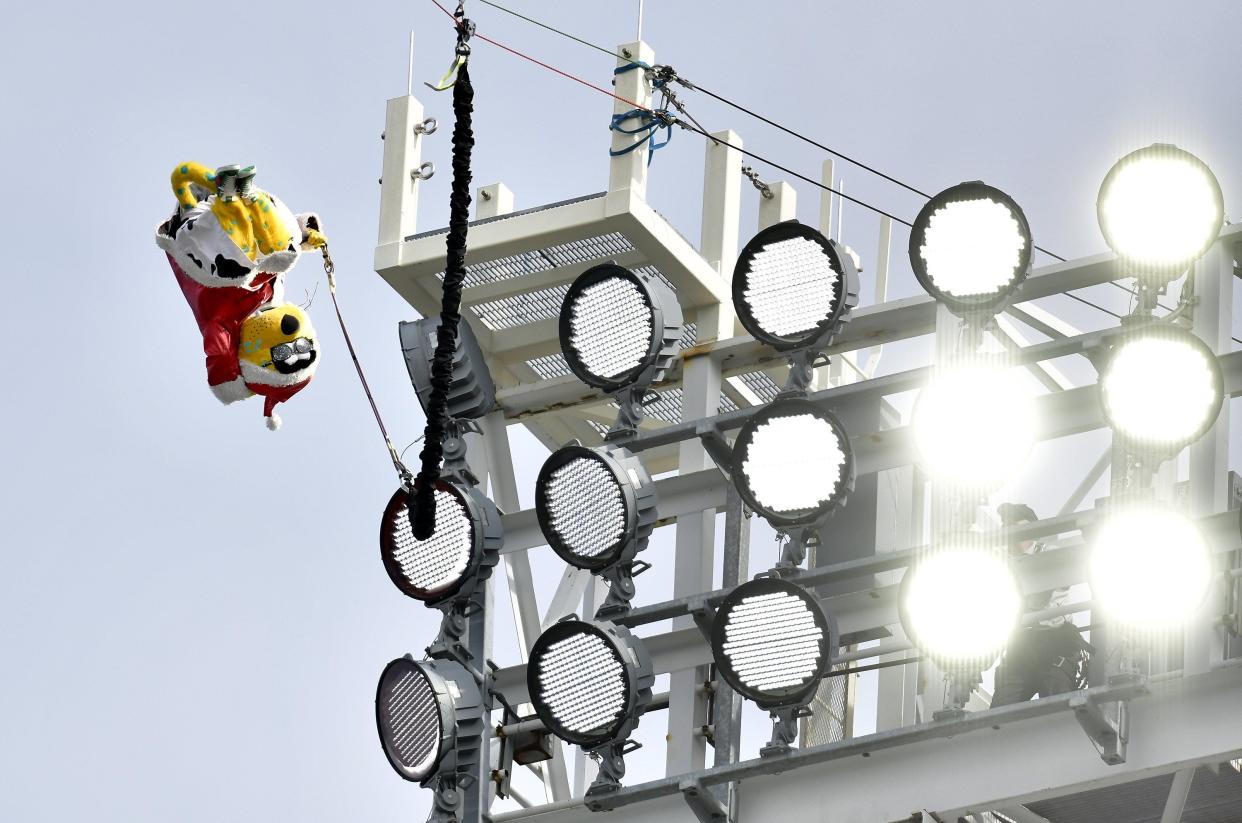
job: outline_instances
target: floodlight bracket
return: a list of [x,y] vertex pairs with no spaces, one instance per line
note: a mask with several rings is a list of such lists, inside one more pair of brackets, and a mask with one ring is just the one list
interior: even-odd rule
[[638,749],[642,745],[633,740],[622,740],[609,742],[586,750],[587,754],[598,763],[598,775],[585,794],[584,803],[592,811],[606,811],[612,807],[605,801],[621,789],[621,781],[625,774],[625,755]]
[[610,621],[630,611],[630,604],[636,592],[634,581],[634,561],[615,563],[596,573],[608,583],[608,595],[595,614],[595,620]]
[[[443,613],[439,633],[426,650],[428,657],[434,660],[451,660],[470,668],[468,662],[471,656],[467,648],[466,637],[470,616],[478,609],[471,609],[474,604],[469,597],[454,597],[438,605]],[[481,675],[475,678],[481,680]]]
[[789,370],[786,382],[778,397],[805,397],[808,393],[813,380],[817,361],[822,353],[815,348],[804,348],[787,353]]
[[785,755],[791,752],[798,736],[798,720],[804,717],[808,717],[812,714],[807,706],[791,706],[772,709],[770,713],[773,723],[772,737],[768,743],[760,749],[760,757],[769,757]]
[[443,462],[441,477],[448,480],[454,480],[467,486],[477,486],[479,481],[467,464],[467,443],[465,437],[467,433],[481,434],[481,428],[473,420],[462,418],[451,418],[447,424],[445,437],[442,442]]
[[726,823],[729,819],[728,808],[717,799],[699,780],[692,778],[686,778],[679,782],[678,788],[688,806],[701,823]]
[[426,823],[460,823],[464,798],[463,794],[458,787],[458,779],[456,774],[447,774],[437,779],[433,794],[432,809]]
[[948,682],[948,706],[933,712],[933,721],[960,720],[967,714],[965,708],[976,686],[982,682],[982,672],[977,669],[956,668],[946,671],[945,677]]
[[[1128,700],[1100,701],[1089,691],[1074,693],[1068,704],[1073,711],[1077,721],[1097,749],[1102,760],[1109,765],[1116,765],[1126,762],[1127,750],[1130,728],[1129,721]],[[1136,672],[1124,672],[1108,678],[1108,687],[1129,686],[1134,688],[1137,695],[1147,693],[1146,676]]]
[[646,385],[634,385],[616,391],[613,396],[618,406],[618,414],[616,420],[604,437],[605,442],[621,443],[636,436],[642,421],[646,418],[644,403],[649,389]]
[[824,521],[820,521],[808,525],[784,528],[778,532],[787,538],[783,543],[780,559],[772,571],[779,576],[791,579],[801,573],[803,564],[806,559],[808,547],[820,545],[820,530]]

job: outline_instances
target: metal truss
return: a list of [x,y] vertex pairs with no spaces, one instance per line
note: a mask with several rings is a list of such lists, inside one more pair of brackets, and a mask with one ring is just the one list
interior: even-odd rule
[[[916,722],[911,665],[881,671],[879,732],[737,763],[739,723],[735,698],[718,682],[716,716],[710,718],[704,689],[711,657],[703,620],[746,573],[748,515],[710,454],[764,404],[784,378],[785,359],[742,333],[732,313],[727,280],[738,249],[742,158],[735,149],[708,143],[705,163],[702,232],[697,249],[645,202],[647,150],[612,157],[607,192],[517,212],[503,183],[480,188],[477,220],[470,227],[470,269],[463,303],[498,385],[498,407],[471,437],[471,464],[504,514],[504,562],[520,664],[494,672],[494,685],[514,707],[527,704],[525,658],[538,633],[568,613],[590,611],[601,593],[590,575],[567,567],[551,600],[539,609],[528,551],[545,544],[533,510],[520,510],[507,428],[521,423],[552,449],[572,439],[595,445],[612,415],[609,398],[575,380],[558,362],[554,312],[564,286],[590,264],[612,260],[633,268],[650,267],[676,289],[693,332],[659,390],[668,402],[627,445],[658,474],[660,525],[677,528],[672,557],[649,558],[672,573],[673,600],[636,608],[618,621],[643,633],[657,672],[670,674],[670,690],[652,700],[647,721],[668,723],[667,778],[624,788],[592,806],[614,823],[689,821],[944,821],[996,811],[1021,822],[1043,820],[1023,804],[1160,775],[1177,774],[1167,807],[1181,811],[1195,766],[1242,758],[1242,670],[1226,651],[1224,593],[1186,633],[1181,657],[1146,679],[1099,683],[1089,690],[934,722]],[[1048,391],[1038,398],[1039,439],[1052,440],[1104,427],[1096,386],[1074,386],[1052,361],[1071,355],[1091,359],[1113,329],[1083,333],[1033,301],[1124,277],[1114,256],[1105,254],[1034,269],[997,325],[995,335]],[[872,658],[899,664],[910,645],[898,627],[896,576],[928,542],[910,498],[885,502],[916,527],[881,547],[876,533],[834,532],[833,552],[800,575],[801,584],[816,587],[842,632],[841,665]],[[875,259],[876,305],[859,307],[829,350],[834,365],[817,373],[810,400],[827,408],[882,408],[887,397],[918,388],[928,377],[927,367],[873,377],[882,345],[943,331],[944,314],[928,296],[886,300],[891,224],[883,223]],[[442,232],[416,232],[423,108],[413,97],[388,101],[376,271],[423,315],[437,310]],[[1094,510],[1076,511],[1113,460],[1107,452],[1084,477],[1064,477],[1068,497],[1060,515],[1004,532],[1003,539],[1048,538],[1055,547],[1013,564],[1024,594],[1085,582],[1087,553],[1080,533],[1095,521]],[[1206,437],[1189,449],[1188,509],[1200,521],[1224,570],[1242,548],[1226,475],[1229,430],[1227,410]],[[1242,241],[1242,225],[1231,225],[1196,269],[1195,331],[1218,353],[1228,397],[1242,395],[1242,352],[1230,352],[1235,246]],[[494,822],[571,823],[593,818],[581,795],[591,765],[577,752],[577,777],[570,787],[565,749],[554,741],[551,759],[533,765],[549,802],[513,790],[524,810],[491,814]],[[858,476],[908,469],[915,457],[908,428],[886,427],[878,412],[851,429]],[[796,214],[796,191],[776,181],[759,204],[760,228]],[[652,89],[640,71],[617,75],[617,94],[646,105]],[[619,62],[655,60],[645,43],[620,46]],[[539,721],[527,718],[502,728],[504,735],[539,731]],[[716,514],[726,513],[723,558],[715,558]],[[711,590],[716,563],[723,564],[726,589]],[[711,725],[717,750],[710,767],[704,728]],[[1128,713],[1128,740],[1123,726],[1110,721],[1119,705]],[[828,234],[834,221],[826,198],[819,222]],[[491,803],[495,784],[482,774],[482,802]],[[1108,764],[1092,745],[1123,752]],[[742,137],[727,130],[715,136],[738,148]],[[490,623],[479,646],[491,656]],[[1031,345],[1026,327],[1050,339]],[[1090,609],[1081,601],[1057,613]],[[1026,614],[1028,625],[1051,614]],[[667,619],[671,630],[647,631]]]

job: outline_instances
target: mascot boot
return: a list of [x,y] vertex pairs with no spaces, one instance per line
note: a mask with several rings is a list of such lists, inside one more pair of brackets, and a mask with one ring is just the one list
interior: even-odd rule
[[240,377],[247,392],[264,396],[264,413],[269,429],[278,429],[282,421],[274,412],[275,404],[286,401],[309,383],[317,368],[319,357],[319,342],[308,316],[298,305],[286,303],[265,307],[247,319],[242,326],[240,346],[237,355],[240,367]]

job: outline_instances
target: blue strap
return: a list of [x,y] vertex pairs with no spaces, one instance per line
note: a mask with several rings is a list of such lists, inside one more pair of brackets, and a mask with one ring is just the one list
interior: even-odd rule
[[[615,157],[631,153],[645,144],[649,147],[648,165],[650,165],[656,151],[671,142],[672,132],[671,124],[662,116],[668,113],[664,110],[657,110],[653,113],[642,109],[633,109],[613,116],[610,125],[610,129],[624,134],[642,135],[638,140],[623,148],[609,151],[610,156]],[[641,121],[637,127],[629,128],[622,125],[626,120],[635,119]],[[666,133],[665,139],[661,141],[657,140],[659,129],[664,129]]]

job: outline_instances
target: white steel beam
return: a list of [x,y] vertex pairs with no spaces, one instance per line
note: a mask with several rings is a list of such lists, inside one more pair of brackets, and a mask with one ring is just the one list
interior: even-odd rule
[[423,120],[423,105],[411,95],[389,99],[386,108],[381,185],[378,243],[382,245],[401,241],[415,230],[420,180],[410,173],[418,168],[421,160],[421,135],[413,129]]
[[[786,756],[753,760],[711,771],[627,787],[610,800],[609,823],[644,823],[657,820],[689,823],[697,818],[671,801],[692,780],[708,786],[739,778],[741,820],[822,823],[841,821],[906,822],[923,810],[946,822],[966,815],[1116,785],[1242,756],[1242,713],[1236,711],[1237,694],[1242,692],[1242,667],[1233,666],[1194,676],[1152,683],[1149,694],[1130,700],[1131,730],[1126,763],[1110,766],[1101,760],[1075,719],[1071,706],[1087,698],[1085,693],[1066,694],[971,715],[962,721],[934,722],[801,750]],[[497,818],[497,823],[584,823],[595,818],[583,806],[569,804],[553,809],[512,813]]]
[[1168,796],[1161,816],[1160,823],[1180,823],[1189,794],[1196,767],[1192,767],[1178,770],[1174,775]]

